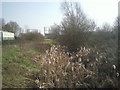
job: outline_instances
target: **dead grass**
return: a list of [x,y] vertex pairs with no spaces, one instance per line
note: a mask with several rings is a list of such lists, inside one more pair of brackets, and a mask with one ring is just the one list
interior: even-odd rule
[[65,47],[58,45],[52,45],[52,47],[50,47],[51,45],[46,44],[42,44],[38,42],[28,42],[26,43],[21,43],[14,45],[9,45],[3,46],[3,86],[7,88],[10,87],[19,87],[17,88],[24,87],[35,87],[33,86],[40,88],[89,88],[112,87],[116,87],[117,85],[117,79],[116,72],[118,75],[117,68],[116,64],[112,63],[109,61],[113,59],[107,57],[109,57],[109,53],[106,53],[95,48],[89,48],[81,47],[81,48],[78,52],[74,53],[70,53],[66,51]]
[[[116,70],[113,70],[113,66],[112,63],[107,63],[109,62],[106,58],[107,54],[106,54],[95,48],[89,48],[81,47],[81,49],[76,53],[70,53],[65,51],[64,47],[62,47],[59,45],[54,45],[48,50],[46,50],[46,53],[39,59],[38,60],[39,63],[41,63],[42,68],[41,70],[36,76],[35,82],[37,87],[40,88],[103,88],[108,87],[106,88],[113,87],[117,87],[117,83]],[[108,65],[110,70],[106,69],[108,67]],[[110,76],[110,74],[111,73],[114,75]]]
[[[89,81],[89,79],[91,79],[94,74],[93,72],[85,68],[85,66],[81,61],[79,62],[73,62],[74,58],[73,56],[69,57],[69,54],[71,53],[66,53],[61,50],[61,46],[58,45],[58,46],[53,45],[50,49],[51,50],[47,50],[45,55],[43,56],[42,57],[40,61],[42,66],[42,69],[37,78],[35,82],[36,82],[37,86],[37,87],[42,88],[67,88],[84,87],[89,87],[89,85],[88,84],[84,82],[84,80]],[[84,50],[78,53],[80,54],[79,56],[83,54],[87,54],[86,50]],[[78,55],[77,53],[76,55]]]

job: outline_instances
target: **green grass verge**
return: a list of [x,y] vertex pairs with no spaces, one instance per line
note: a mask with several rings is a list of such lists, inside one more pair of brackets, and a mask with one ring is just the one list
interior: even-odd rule
[[50,39],[46,39],[41,43],[46,44],[52,45],[57,43],[56,42]]
[[3,82],[2,80],[3,84],[3,88],[21,88],[32,87],[32,86],[34,83],[34,75],[39,72],[41,68],[40,64],[37,63],[33,61],[33,58],[31,58],[33,53],[36,54],[34,53],[38,54],[39,53],[34,50],[30,49],[26,50],[20,49],[18,45],[17,46],[15,45],[5,45],[4,47],[3,45],[2,62],[2,68]]

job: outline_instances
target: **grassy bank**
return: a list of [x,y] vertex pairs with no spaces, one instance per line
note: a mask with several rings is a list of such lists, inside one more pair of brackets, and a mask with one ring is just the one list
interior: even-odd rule
[[15,44],[17,43],[10,45],[12,44],[6,44],[2,46],[2,68],[3,74],[2,72],[3,78],[3,88],[18,88],[33,87],[34,85],[34,83],[35,75],[40,71],[41,67],[40,63],[37,60],[41,58],[42,54],[44,54],[45,48],[46,50],[49,46],[45,44],[41,44],[36,42],[32,43],[34,42],[26,42],[28,43],[26,43],[22,44],[24,43]]
[[112,47],[108,44],[109,42],[103,45],[100,45],[96,47],[82,47],[79,51],[75,53],[71,53],[67,51],[66,50],[65,52],[66,48],[59,45],[53,45],[52,40],[46,40],[41,42],[33,42],[33,41],[21,43],[8,43],[3,45],[3,56],[2,58],[3,62],[2,66],[3,72],[3,88],[28,88],[35,87],[42,88],[62,88],[60,87],[69,88],[75,88],[73,87],[82,88],[100,88],[117,87],[117,82],[118,84],[117,77],[119,76],[117,70],[117,64],[116,47]]

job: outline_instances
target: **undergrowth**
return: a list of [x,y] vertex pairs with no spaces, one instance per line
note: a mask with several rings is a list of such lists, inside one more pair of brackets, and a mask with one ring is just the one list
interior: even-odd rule
[[34,87],[34,75],[38,72],[40,71],[41,67],[41,66],[36,60],[36,56],[41,54],[40,52],[35,50],[33,46],[33,48],[24,48],[26,47],[25,44],[20,47],[20,45],[18,44],[10,45],[10,44],[8,45],[3,45],[3,47],[2,52],[3,50],[2,57],[2,68],[3,82],[2,80],[3,84],[3,88],[21,88],[30,87]]

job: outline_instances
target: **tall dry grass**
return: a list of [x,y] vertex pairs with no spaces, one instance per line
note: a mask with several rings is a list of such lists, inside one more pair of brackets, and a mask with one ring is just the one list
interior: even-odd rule
[[70,56],[70,54],[69,52],[65,53],[61,48],[61,46],[57,45],[58,46],[53,45],[50,49],[51,50],[46,50],[46,54],[44,55],[40,61],[42,66],[42,70],[41,71],[38,75],[37,80],[36,78],[35,82],[39,88],[67,88],[84,87],[96,87],[94,82],[92,82],[93,78],[95,74],[93,71],[86,69],[84,63],[83,65],[81,57],[90,53],[90,49],[81,48],[81,50],[77,53]]
[[117,87],[118,85],[117,77],[119,76],[117,71],[117,67],[112,61],[111,63],[110,59],[106,56],[110,54],[109,53],[105,53],[95,48],[89,48],[81,47],[81,48],[78,52],[74,53],[70,53],[65,51],[65,47],[61,47],[60,45],[54,45],[48,50],[46,50],[46,52],[41,58],[37,60],[40,64],[41,62],[42,67],[41,71],[36,75],[36,79],[35,82],[37,86],[37,87],[42,88],[102,88]]

